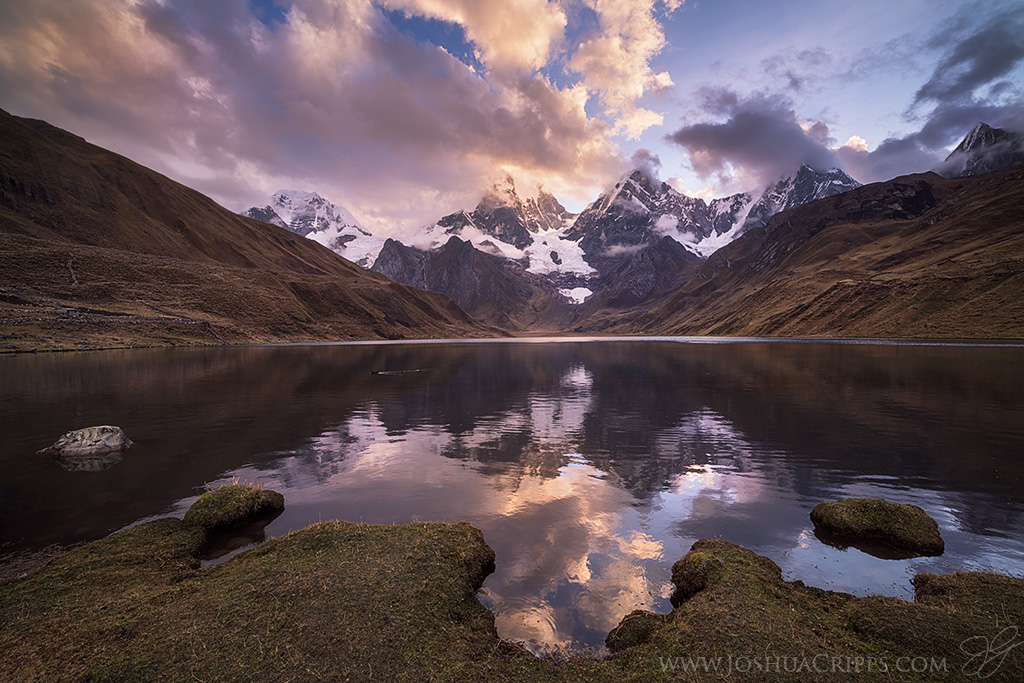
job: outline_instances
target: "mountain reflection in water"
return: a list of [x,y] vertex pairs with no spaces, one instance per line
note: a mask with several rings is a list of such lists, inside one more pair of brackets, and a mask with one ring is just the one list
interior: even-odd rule
[[[0,463],[10,487],[1,499],[5,542],[14,549],[93,538],[160,511],[184,512],[203,483],[239,477],[285,493],[287,510],[265,529],[269,537],[329,518],[376,523],[467,520],[481,528],[498,559],[480,597],[495,613],[500,635],[565,649],[598,648],[609,630],[633,609],[669,610],[670,567],[697,538],[723,538],[769,556],[792,578],[829,589],[910,596],[909,576],[923,569],[982,568],[1020,573],[1024,568],[1020,453],[1024,452],[1024,348],[772,343],[687,344],[661,341],[327,346],[116,352],[5,358],[0,423],[14,437]],[[940,558],[888,560],[823,544],[815,535],[807,514],[821,500],[876,495],[919,505],[938,520],[948,550]],[[30,453],[72,427],[119,423],[136,443],[120,463],[100,472],[66,472]]]

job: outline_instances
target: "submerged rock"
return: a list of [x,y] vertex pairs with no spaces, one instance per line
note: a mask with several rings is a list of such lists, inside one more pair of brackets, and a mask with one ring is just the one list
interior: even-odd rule
[[944,542],[939,532],[938,524],[921,507],[875,498],[851,498],[837,501],[820,503],[812,511],[810,517],[815,526],[828,532],[838,538],[854,542],[863,541],[882,543],[895,549],[925,556],[936,556],[944,553]]
[[38,451],[39,454],[62,458],[87,457],[94,457],[123,451],[130,447],[132,443],[120,427],[107,425],[84,428],[68,432],[50,447]]

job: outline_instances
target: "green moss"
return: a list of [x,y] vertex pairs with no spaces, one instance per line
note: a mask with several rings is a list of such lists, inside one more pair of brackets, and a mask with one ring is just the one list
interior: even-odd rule
[[[495,558],[479,530],[466,523],[380,526],[328,521],[266,542],[218,567],[198,571],[194,555],[206,535],[193,511],[190,524],[173,518],[141,525],[59,556],[35,575],[0,583],[0,680],[417,680],[480,680],[507,677],[543,680],[552,666],[501,642],[494,631],[493,617],[474,596]],[[216,495],[214,500],[243,493],[236,488]]]
[[[824,680],[828,681],[865,680],[908,681],[959,680],[972,658],[960,645],[995,638],[1005,626],[1024,623],[1024,580],[986,573],[919,576],[916,603],[885,597],[861,598],[783,581],[779,567],[768,559],[728,542],[701,540],[674,569],[674,577],[693,587],[705,576],[704,585],[659,622],[643,617],[626,649],[618,649],[596,676],[601,680]],[[1014,651],[995,669],[988,671],[991,681],[1024,681],[1024,659]],[[683,668],[682,661],[720,662],[719,672]]]
[[[583,681],[822,680],[876,680],[956,680],[972,660],[961,644],[995,638],[1005,626],[1024,623],[1024,580],[983,573],[918,576],[916,604],[892,598],[858,598],[783,581],[779,567],[769,559],[724,541],[698,541],[674,569],[674,578],[688,587],[689,598],[666,616],[634,611],[608,636],[609,660],[574,659],[558,667],[497,638],[493,617],[474,596],[495,558],[479,530],[467,524],[416,523],[392,527],[328,521],[267,541],[221,565],[200,571],[194,556],[207,534],[203,524],[166,519],[144,524],[60,555],[34,575],[0,584],[0,680],[184,681],[287,680]],[[1024,681],[1024,659],[1014,651],[986,674],[989,681]],[[896,671],[898,657],[943,662],[947,673]],[[679,668],[682,657],[722,659],[719,674]],[[837,667],[793,674],[785,668],[806,660]],[[729,658],[751,668],[725,674]],[[775,661],[779,672],[758,670],[755,662]],[[889,671],[865,669],[868,660],[888,663]],[[218,497],[253,495],[234,489]]]
[[672,580],[676,587],[672,597],[673,604],[679,604],[705,588],[721,576],[723,564],[718,558],[705,552],[692,551],[674,564],[672,570]]
[[247,483],[235,483],[211,490],[203,494],[187,511],[184,520],[186,525],[203,529],[209,533],[245,523],[262,514],[281,512],[284,508],[284,499],[281,494]]
[[610,632],[606,639],[606,645],[612,651],[620,651],[628,648],[647,643],[661,630],[667,617],[642,610],[637,610],[624,617],[617,627]]
[[892,548],[920,555],[941,555],[944,551],[944,543],[939,532],[938,524],[918,506],[901,504],[877,498],[852,498],[838,501],[820,503],[812,511],[810,517],[815,526],[842,539],[853,541],[873,541],[882,543]]

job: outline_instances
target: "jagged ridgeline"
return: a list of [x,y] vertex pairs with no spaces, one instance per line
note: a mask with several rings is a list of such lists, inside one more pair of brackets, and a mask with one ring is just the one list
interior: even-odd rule
[[[851,280],[839,266],[876,285],[886,277],[886,264],[900,263],[924,276],[934,264],[927,249],[902,254],[901,244],[910,249],[914,240],[886,245],[886,260],[865,271],[862,261],[847,261],[861,245],[840,229],[827,229],[833,219],[819,217],[817,225],[776,232],[780,217],[806,205],[816,205],[859,188],[860,184],[840,169],[816,169],[804,164],[768,187],[707,201],[685,195],[641,169],[629,172],[578,215],[568,212],[554,196],[541,190],[536,197],[521,197],[511,176],[495,184],[472,211],[462,210],[443,217],[410,239],[411,244],[375,238],[346,211],[315,194],[286,191],[276,193],[267,207],[251,209],[247,215],[291,228],[396,281],[445,294],[475,318],[511,331],[595,331],[778,334],[786,330],[809,334],[925,332],[941,336],[971,335],[1008,327],[975,326],[956,318],[946,330],[926,313],[884,326],[864,322],[874,314],[870,300],[847,321],[814,309],[816,299],[797,296],[788,309],[781,300],[767,307],[752,295],[765,286],[788,291],[795,274],[773,265],[812,237],[819,256],[829,254],[827,261],[808,259],[805,266],[833,273],[819,284],[845,289]],[[925,229],[914,221],[948,201],[961,201],[934,175],[917,178],[909,195],[879,204],[897,185],[876,184],[863,191],[863,204],[855,213],[845,212],[840,220],[873,235],[880,223],[909,234]],[[936,171],[949,179],[982,177],[1024,161],[1024,136],[978,123]],[[729,254],[746,254],[755,243],[760,259],[740,269]],[[745,295],[726,308],[709,303],[734,290]],[[669,299],[678,306],[682,291],[694,292],[684,310],[669,312]],[[723,267],[729,271],[729,286],[719,289]],[[759,272],[768,269],[779,280],[766,280]],[[759,314],[742,313],[756,302]],[[931,288],[916,280],[925,298]],[[892,216],[891,206],[900,206],[901,218]],[[943,224],[947,233],[963,227]],[[789,309],[803,306],[803,314]]]
[[820,171],[804,166],[760,192],[738,194],[710,201],[684,196],[666,183],[634,169],[578,215],[568,212],[554,196],[541,190],[536,197],[521,198],[511,176],[495,184],[472,211],[459,211],[443,217],[413,238],[414,247],[392,239],[374,241],[345,208],[334,205],[314,193],[278,191],[266,207],[252,207],[246,215],[278,224],[305,235],[399,282],[444,293],[477,319],[511,330],[561,330],[579,323],[601,308],[634,306],[651,300],[682,283],[708,255],[780,211],[860,185],[839,169]]
[[766,189],[708,201],[686,196],[642,171],[632,171],[576,216],[547,192],[523,199],[510,177],[495,185],[473,210],[449,214],[419,233],[412,246],[371,234],[351,213],[314,193],[283,190],[242,218],[176,182],[48,124],[1,113],[0,123],[0,311],[5,322],[1,349],[90,348],[133,345],[424,337],[492,336],[507,331],[768,335],[824,335],[1024,338],[1022,136],[979,123],[938,170],[863,187],[840,170],[801,167]]

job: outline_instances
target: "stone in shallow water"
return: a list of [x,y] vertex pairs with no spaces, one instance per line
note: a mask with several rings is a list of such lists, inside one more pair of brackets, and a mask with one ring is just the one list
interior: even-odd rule
[[102,425],[71,431],[65,434],[50,447],[38,451],[39,454],[48,455],[60,458],[75,457],[93,457],[126,450],[132,443],[118,426]]
[[897,503],[883,499],[873,498],[848,498],[833,502],[821,502],[812,511],[810,517],[816,528],[816,533],[822,529],[837,538],[855,542],[862,541],[882,543],[894,549],[908,552],[908,557],[919,556],[938,556],[944,553],[944,544],[937,522],[918,506]]

